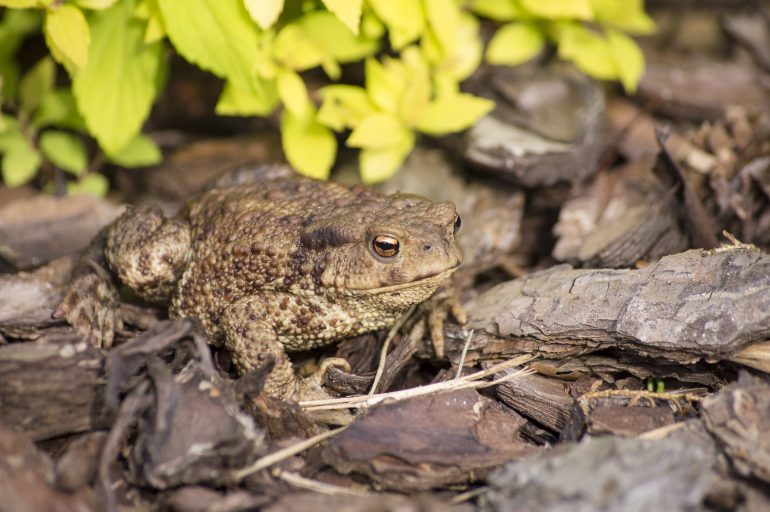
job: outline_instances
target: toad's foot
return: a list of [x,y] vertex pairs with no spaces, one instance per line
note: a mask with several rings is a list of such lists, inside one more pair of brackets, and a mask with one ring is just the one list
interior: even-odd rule
[[97,347],[108,349],[112,346],[115,331],[122,329],[122,322],[119,312],[120,305],[118,292],[111,275],[106,269],[94,262],[88,262],[72,280],[69,288],[62,301],[53,313],[52,318],[65,320]]
[[459,292],[455,286],[448,284],[441,288],[429,299],[421,307],[426,315],[428,326],[435,355],[438,359],[442,359],[445,354],[444,324],[450,313],[460,325],[464,325],[467,321],[467,315],[459,299]]
[[299,402],[315,400],[323,400],[333,398],[323,387],[323,379],[328,369],[334,367],[339,368],[347,373],[351,373],[352,369],[349,363],[344,358],[327,358],[322,361],[319,368],[306,378],[298,379],[298,384],[293,399]]

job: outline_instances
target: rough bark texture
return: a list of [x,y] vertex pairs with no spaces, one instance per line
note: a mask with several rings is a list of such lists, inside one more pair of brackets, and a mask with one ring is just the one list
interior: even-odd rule
[[643,356],[654,356],[682,363],[692,363],[699,360],[716,361],[730,357],[746,346],[770,337],[770,256],[746,246],[710,250],[693,250],[669,256],[640,270],[579,270],[563,265],[494,287],[468,304],[469,324],[478,334],[472,346],[483,345],[489,337],[510,341],[522,352],[532,352],[544,355],[587,352],[610,348],[633,352]]
[[111,419],[105,404],[105,392],[104,355],[101,351],[83,341],[75,343],[23,343],[0,346],[0,417],[3,423],[16,430],[23,431],[34,440],[42,440],[58,436],[108,427]]

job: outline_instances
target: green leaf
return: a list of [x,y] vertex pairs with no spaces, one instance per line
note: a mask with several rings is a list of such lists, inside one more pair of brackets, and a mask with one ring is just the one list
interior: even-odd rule
[[106,153],[113,154],[119,151],[138,134],[149,112],[157,92],[157,82],[161,65],[162,45],[158,43],[144,44],[145,23],[132,16],[135,4],[134,0],[123,0],[107,9],[94,12],[91,18],[91,40],[87,66],[73,78],[73,88],[79,111],[83,116],[90,132],[97,140]]
[[515,0],[472,0],[470,6],[470,10],[480,16],[488,18],[497,21],[503,22],[510,21],[523,17],[525,13]]
[[0,60],[0,76],[2,79],[0,82],[0,101],[1,103],[3,98],[10,99],[16,97],[17,85],[18,84],[19,72],[18,66],[15,61],[11,60],[4,61]]
[[82,132],[87,132],[84,120],[78,111],[72,91],[67,88],[59,88],[46,95],[33,116],[31,124],[36,130],[48,126],[56,126],[68,128]]
[[463,130],[468,128],[494,108],[494,101],[464,93],[458,94],[440,97],[430,104],[422,117],[416,124],[417,129],[425,133],[433,135],[442,135]]
[[628,32],[639,34],[651,34],[655,32],[656,28],[655,22],[644,12],[644,4],[643,0],[591,0],[596,19],[600,23]]
[[357,125],[348,138],[345,144],[349,147],[378,148],[388,147],[396,145],[400,143],[409,136],[410,132],[394,114],[381,112],[370,115]]
[[256,75],[258,33],[257,28],[247,12],[242,0],[197,0],[193,2],[186,0],[158,0],[168,35],[175,48],[184,58],[200,67],[232,82],[238,89],[247,90],[254,86]]
[[283,9],[284,5],[284,0],[244,0],[247,9],[252,19],[263,29],[269,29],[275,23]]
[[78,71],[86,65],[90,40],[90,31],[84,15],[80,9],[69,4],[64,4],[47,11],[44,27],[46,41],[55,59],[62,64],[73,74]]
[[219,99],[215,109],[216,113],[220,115],[243,116],[248,116],[252,115],[261,116],[269,115],[278,105],[279,99],[275,80],[260,80],[258,79],[254,87],[247,90],[237,88],[234,84],[227,82]]
[[626,92],[631,93],[635,92],[638,84],[642,77],[645,67],[644,54],[633,39],[615,30],[610,29],[607,33],[607,41],[611,52],[614,58],[620,80]]
[[97,10],[102,10],[110,7],[118,0],[74,0],[74,3],[81,7],[86,9]]
[[550,19],[567,19],[592,20],[594,16],[591,4],[591,0],[519,0],[520,4],[531,13],[539,17]]
[[7,148],[17,143],[15,139],[22,138],[20,139],[25,140],[19,128],[19,123],[15,118],[0,112],[0,154],[7,150]]
[[100,174],[94,173],[90,173],[77,182],[71,182],[67,184],[67,190],[70,195],[89,195],[97,197],[105,197],[109,189],[109,183],[106,177]]
[[20,133],[14,137],[7,137],[5,141],[1,168],[3,180],[8,187],[16,187],[24,184],[30,181],[36,174],[42,160],[40,155]]
[[33,113],[52,88],[55,80],[55,65],[53,61],[50,57],[44,57],[24,75],[19,85],[19,97],[22,110],[29,114]]
[[53,130],[48,130],[43,133],[39,140],[39,147],[44,157],[58,167],[76,176],[81,175],[88,165],[88,156],[86,148],[81,138],[75,135],[65,132]]
[[422,1],[408,0],[369,0],[368,3],[372,8],[379,19],[383,21],[388,28],[391,45],[395,50],[399,50],[418,39],[425,32],[426,26],[425,14]]
[[382,148],[366,148],[362,150],[359,156],[360,171],[363,182],[367,184],[371,184],[381,182],[386,180],[392,176],[398,171],[404,160],[414,146],[415,138],[413,133],[409,132],[409,136],[398,144]]
[[281,120],[281,132],[283,149],[288,161],[297,171],[306,176],[318,179],[327,179],[334,161],[337,149],[337,141],[332,132],[326,127],[314,120],[308,121],[294,117],[289,110],[284,110]]
[[38,0],[0,0],[0,6],[10,7],[11,8],[18,9],[29,8],[38,6]]
[[122,150],[115,154],[108,155],[109,161],[121,166],[129,168],[144,167],[155,165],[161,162],[163,158],[161,151],[150,137],[140,134],[132,139]]
[[489,63],[497,65],[518,65],[531,59],[540,53],[545,44],[545,38],[539,27],[530,23],[520,22],[503,25],[494,35],[487,48],[486,59]]
[[0,62],[6,61],[12,58],[25,36],[35,31],[39,27],[40,19],[40,12],[37,10],[32,10],[11,9],[5,11],[0,22]]
[[353,34],[358,35],[362,8],[362,0],[322,0],[327,9],[333,13]]
[[329,85],[320,90],[323,102],[316,119],[321,123],[337,131],[341,130],[346,127],[352,127],[358,125],[365,118],[375,112],[375,107],[369,99],[366,90],[360,87],[348,85]]
[[277,74],[276,80],[278,93],[285,107],[291,111],[292,115],[303,120],[310,112],[312,107],[304,81],[296,72],[286,69],[280,69]]
[[599,34],[577,23],[567,23],[562,26],[558,32],[558,53],[561,58],[573,61],[581,71],[597,79],[614,79],[618,77],[614,56],[606,39]]

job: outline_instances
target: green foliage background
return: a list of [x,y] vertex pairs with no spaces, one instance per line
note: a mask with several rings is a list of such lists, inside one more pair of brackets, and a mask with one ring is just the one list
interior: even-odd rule
[[[337,151],[337,132],[351,130],[345,145],[360,149],[361,173],[366,183],[384,180],[395,172],[414,145],[417,132],[438,136],[465,129],[494,108],[491,101],[462,92],[459,85],[485,60],[495,65],[517,65],[540,55],[547,44],[555,45],[558,55],[597,79],[619,80],[627,91],[633,91],[644,69],[643,55],[628,33],[647,34],[655,29],[639,0],[0,0],[5,9],[0,26],[0,88],[3,112],[0,116],[0,147],[3,181],[11,187],[29,182],[46,162],[71,174],[70,190],[104,195],[108,185],[95,164],[104,160],[128,167],[153,165],[161,160],[161,152],[141,130],[167,74],[164,49],[170,44],[185,59],[226,81],[215,111],[221,115],[268,116],[281,106],[281,140],[288,161],[304,175],[327,178]],[[300,72],[320,67],[333,83],[341,78],[340,64],[364,61],[365,84],[332,84],[320,89],[320,105],[312,101]],[[50,54],[20,77],[14,54],[25,37],[42,29]],[[492,20],[498,28],[485,48],[480,33],[480,19]],[[56,87],[57,63],[66,70],[72,86]],[[90,159],[84,140],[93,136],[103,154]]]

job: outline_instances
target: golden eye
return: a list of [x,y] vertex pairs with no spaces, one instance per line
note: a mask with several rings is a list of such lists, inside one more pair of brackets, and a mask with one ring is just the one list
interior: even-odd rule
[[457,215],[456,213],[456,218],[454,224],[453,230],[453,234],[457,234],[460,229],[462,224],[461,218],[458,213]]
[[390,258],[396,256],[399,251],[399,243],[397,239],[389,235],[377,235],[372,242],[372,248],[377,255],[384,258]]

